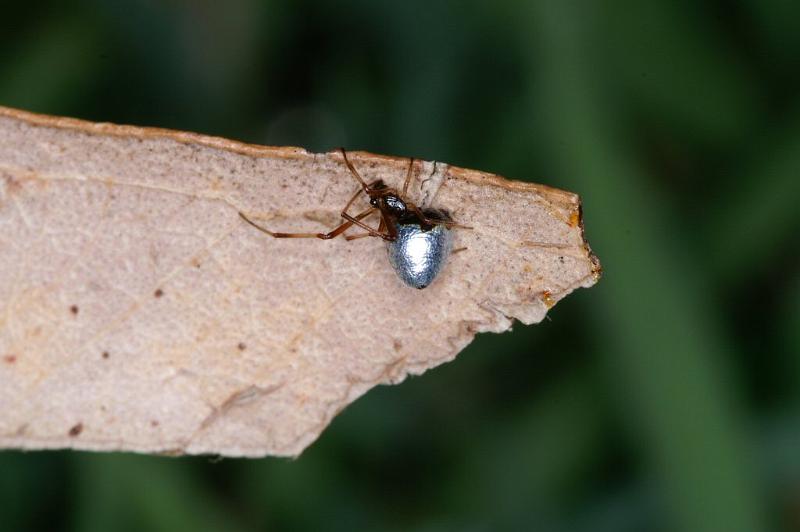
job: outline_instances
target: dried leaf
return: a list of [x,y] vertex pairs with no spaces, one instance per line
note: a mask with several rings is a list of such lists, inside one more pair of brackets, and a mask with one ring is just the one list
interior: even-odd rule
[[[0,446],[216,454],[233,456],[296,455],[319,436],[336,413],[376,384],[397,382],[454,358],[480,331],[507,331],[515,318],[525,323],[539,322],[554,303],[576,288],[592,286],[599,276],[599,265],[583,238],[579,198],[568,192],[432,162],[417,162],[409,196],[422,205],[443,208],[472,229],[456,229],[456,246],[467,250],[454,254],[437,280],[421,292],[402,285],[390,267],[383,242],[372,237],[353,241],[277,240],[255,230],[238,217],[239,210],[274,230],[325,230],[339,223],[339,211],[357,188],[339,153],[313,154],[297,148],[262,147],[188,133],[85,122],[0,109]],[[401,186],[409,159],[352,152],[351,160],[365,177]]]

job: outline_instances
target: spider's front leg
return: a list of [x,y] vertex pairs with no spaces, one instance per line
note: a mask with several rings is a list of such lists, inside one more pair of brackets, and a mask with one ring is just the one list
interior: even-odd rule
[[343,223],[328,233],[295,233],[273,232],[257,224],[251,220],[243,213],[239,211],[239,216],[250,225],[262,232],[276,238],[317,238],[325,240],[331,239],[341,235],[349,228],[355,225],[371,229],[360,221],[370,215],[377,209],[371,207],[354,217],[347,215],[346,217],[347,221]]

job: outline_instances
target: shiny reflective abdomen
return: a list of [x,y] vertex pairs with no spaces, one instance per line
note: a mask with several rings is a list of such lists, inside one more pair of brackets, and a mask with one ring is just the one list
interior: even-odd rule
[[395,271],[402,281],[411,287],[422,289],[429,285],[439,273],[446,262],[452,248],[453,237],[452,232],[443,225],[435,225],[428,230],[423,230],[419,224],[413,223],[401,224],[397,223],[398,236],[395,240],[387,244],[389,259]]

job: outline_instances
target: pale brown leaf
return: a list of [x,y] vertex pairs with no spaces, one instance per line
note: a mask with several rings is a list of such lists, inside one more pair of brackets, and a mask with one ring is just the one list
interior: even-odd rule
[[[83,122],[0,108],[0,446],[216,454],[232,456],[297,455],[319,435],[336,413],[376,384],[397,382],[454,358],[480,331],[507,331],[514,318],[528,324],[540,321],[552,305],[577,287],[594,285],[601,269],[583,237],[579,198],[571,193],[432,162],[418,162],[409,196],[422,205],[443,208],[472,229],[456,229],[456,252],[433,285],[421,291],[403,286],[390,267],[381,240],[276,240],[251,228],[238,217],[239,210],[274,230],[324,231],[339,223],[339,211],[357,188],[339,153],[311,154],[302,149],[262,147],[188,133]],[[365,177],[401,186],[409,160],[354,152],[351,159]]]

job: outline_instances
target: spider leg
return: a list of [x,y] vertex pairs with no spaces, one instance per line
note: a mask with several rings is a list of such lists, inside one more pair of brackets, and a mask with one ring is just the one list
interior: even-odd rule
[[441,221],[436,223],[443,225],[449,229],[452,228],[468,229],[470,230],[474,229],[473,227],[464,225],[453,221]]
[[374,236],[370,233],[368,232],[364,232],[354,235],[345,235],[345,240],[350,241],[355,240],[367,237]]
[[344,215],[353,203],[363,191],[362,189],[358,189],[348,202],[342,210],[342,212],[341,216],[344,217]]
[[[349,222],[358,226],[367,231],[367,234],[370,236],[380,237],[386,239],[388,235],[381,233],[362,222],[361,222],[359,217],[353,217],[346,213],[343,213],[342,216]],[[373,211],[378,210],[375,208],[370,209]],[[383,218],[381,221],[381,226],[383,223]]]
[[406,202],[407,207],[414,211],[423,223],[427,225],[443,225],[448,229],[452,228],[473,229],[473,227],[467,226],[451,220],[437,220],[429,218],[423,212],[417,205],[410,202]]
[[376,210],[373,206],[354,217],[347,215],[347,221],[343,223],[334,229],[327,233],[293,233],[273,232],[257,224],[251,220],[240,211],[239,216],[250,225],[262,232],[276,238],[317,238],[325,240],[334,238],[342,234],[349,228],[355,224],[369,229],[369,227],[362,223],[360,220],[367,217]]
[[398,232],[395,218],[387,214],[384,210],[380,210],[381,222],[385,227],[387,231],[387,235],[382,238],[388,241],[393,241],[398,237]]
[[403,187],[402,198],[406,198],[408,187],[412,178],[413,170],[415,160],[413,157],[409,159],[409,164],[406,178]]
[[[376,236],[371,232],[366,232],[353,235],[345,235],[345,239],[349,241],[358,239],[370,236]],[[385,225],[382,217],[378,228],[376,232],[381,233],[381,236],[383,236],[383,232],[385,229]]]
[[347,167],[351,173],[357,180],[360,184],[364,192],[368,194],[373,190],[366,182],[358,172],[348,158],[346,152],[345,148],[338,148],[342,155],[345,163]]
[[435,225],[445,225],[447,221],[433,220],[427,217],[419,207],[415,204],[411,202],[406,202],[407,208],[413,210],[423,224],[432,226]]

